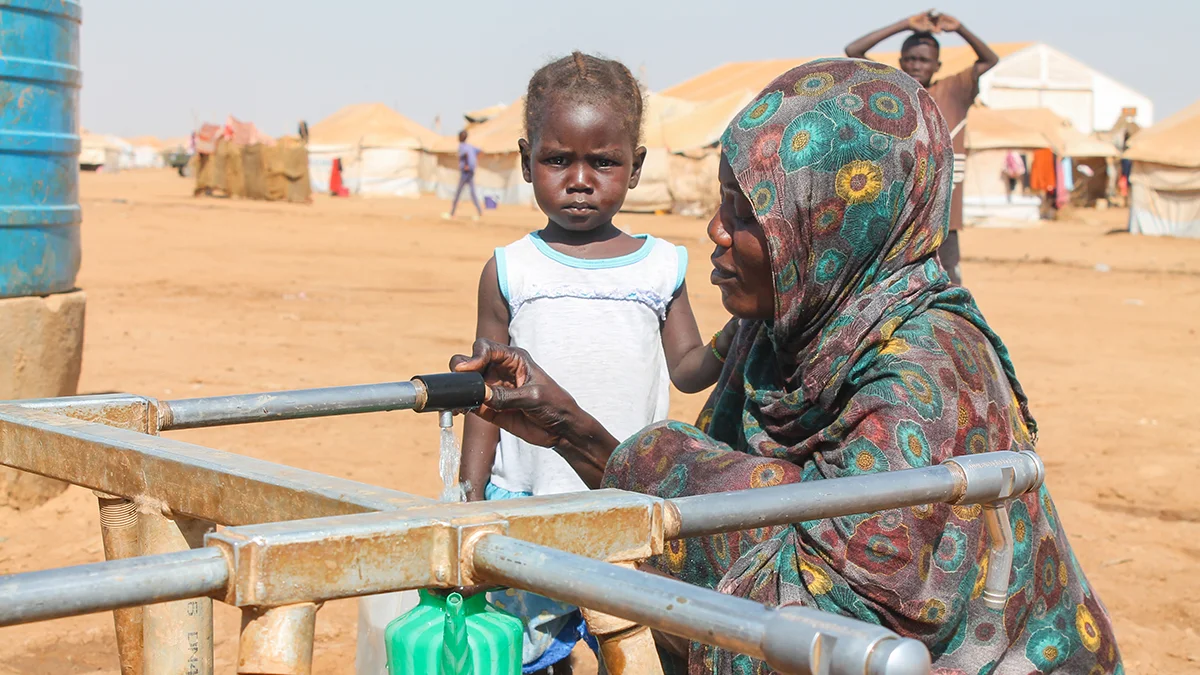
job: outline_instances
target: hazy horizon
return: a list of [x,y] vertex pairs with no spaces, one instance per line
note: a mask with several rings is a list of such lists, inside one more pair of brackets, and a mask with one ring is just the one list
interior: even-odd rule
[[[220,122],[231,114],[273,135],[293,133],[300,118],[312,124],[347,104],[381,101],[427,127],[440,117],[444,134],[460,128],[463,112],[517,99],[536,67],[576,48],[623,60],[653,90],[661,90],[726,62],[836,54],[854,37],[925,8],[875,0],[861,1],[852,18],[842,20],[840,7],[799,2],[762,4],[757,12],[730,9],[727,2],[700,0],[687,3],[686,14],[668,5],[611,0],[600,10],[566,12],[561,3],[533,0],[512,6],[473,0],[436,5],[365,0],[337,8],[310,0],[211,1],[203,4],[149,3],[126,0],[85,1],[81,39],[83,79],[82,125],[91,131],[126,136],[175,136],[187,134],[198,121]],[[1049,44],[1151,98],[1158,121],[1200,97],[1200,79],[1182,77],[1164,64],[1191,61],[1182,51],[1191,27],[1200,24],[1200,5],[1167,4],[1165,0],[1138,3],[1136,15],[1125,16],[1126,5],[1115,0],[1093,0],[1084,11],[1069,4],[1024,0],[986,5],[960,1],[938,4],[988,42],[1040,41]],[[958,36],[946,36],[942,44],[961,44]],[[900,36],[884,45],[898,47]]]

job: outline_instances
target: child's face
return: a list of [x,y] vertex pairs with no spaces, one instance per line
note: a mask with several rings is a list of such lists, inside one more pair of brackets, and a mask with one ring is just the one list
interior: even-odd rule
[[552,222],[569,231],[585,232],[610,223],[622,205],[629,189],[636,187],[646,148],[635,148],[619,112],[606,103],[552,102],[546,113],[540,132],[532,146],[521,141],[524,178],[532,184],[538,206]]

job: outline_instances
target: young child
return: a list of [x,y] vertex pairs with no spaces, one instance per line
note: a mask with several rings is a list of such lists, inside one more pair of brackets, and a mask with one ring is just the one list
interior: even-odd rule
[[[623,64],[575,52],[538,70],[529,83],[525,110],[526,138],[519,142],[524,179],[533,185],[536,202],[548,219],[546,227],[496,251],[483,270],[479,287],[477,336],[525,348],[540,366],[619,439],[667,417],[670,382],[684,392],[697,392],[716,382],[734,333],[733,320],[707,344],[701,339],[684,284],[687,250],[647,235],[629,236],[612,224],[629,190],[637,186],[647,149],[639,146],[644,101],[638,84]],[[469,500],[499,499],[587,490],[588,486],[555,450],[530,445],[472,415],[466,419],[461,474]],[[570,672],[566,657],[583,632],[579,611],[548,599],[511,590],[493,595],[493,602],[527,620],[524,650],[525,673],[536,672],[556,663],[554,673]]]

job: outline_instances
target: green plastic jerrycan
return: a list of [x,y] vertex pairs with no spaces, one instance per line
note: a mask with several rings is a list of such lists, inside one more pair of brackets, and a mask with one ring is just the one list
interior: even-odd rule
[[454,592],[445,598],[422,589],[418,606],[388,624],[384,634],[389,675],[521,675],[523,624],[521,620],[488,604],[483,592],[466,599]]

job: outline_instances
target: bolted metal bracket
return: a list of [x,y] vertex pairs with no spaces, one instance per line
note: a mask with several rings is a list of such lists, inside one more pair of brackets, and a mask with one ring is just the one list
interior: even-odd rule
[[610,561],[636,561],[663,551],[663,502],[658,498],[615,490],[598,490],[581,493],[545,496],[498,502],[441,503],[410,507],[397,511],[234,527],[206,536],[206,544],[221,550],[230,562],[231,580],[224,602],[238,606],[273,606],[418,588],[470,585],[474,579],[473,567],[464,560],[463,553],[482,533],[498,533],[583,556]]

